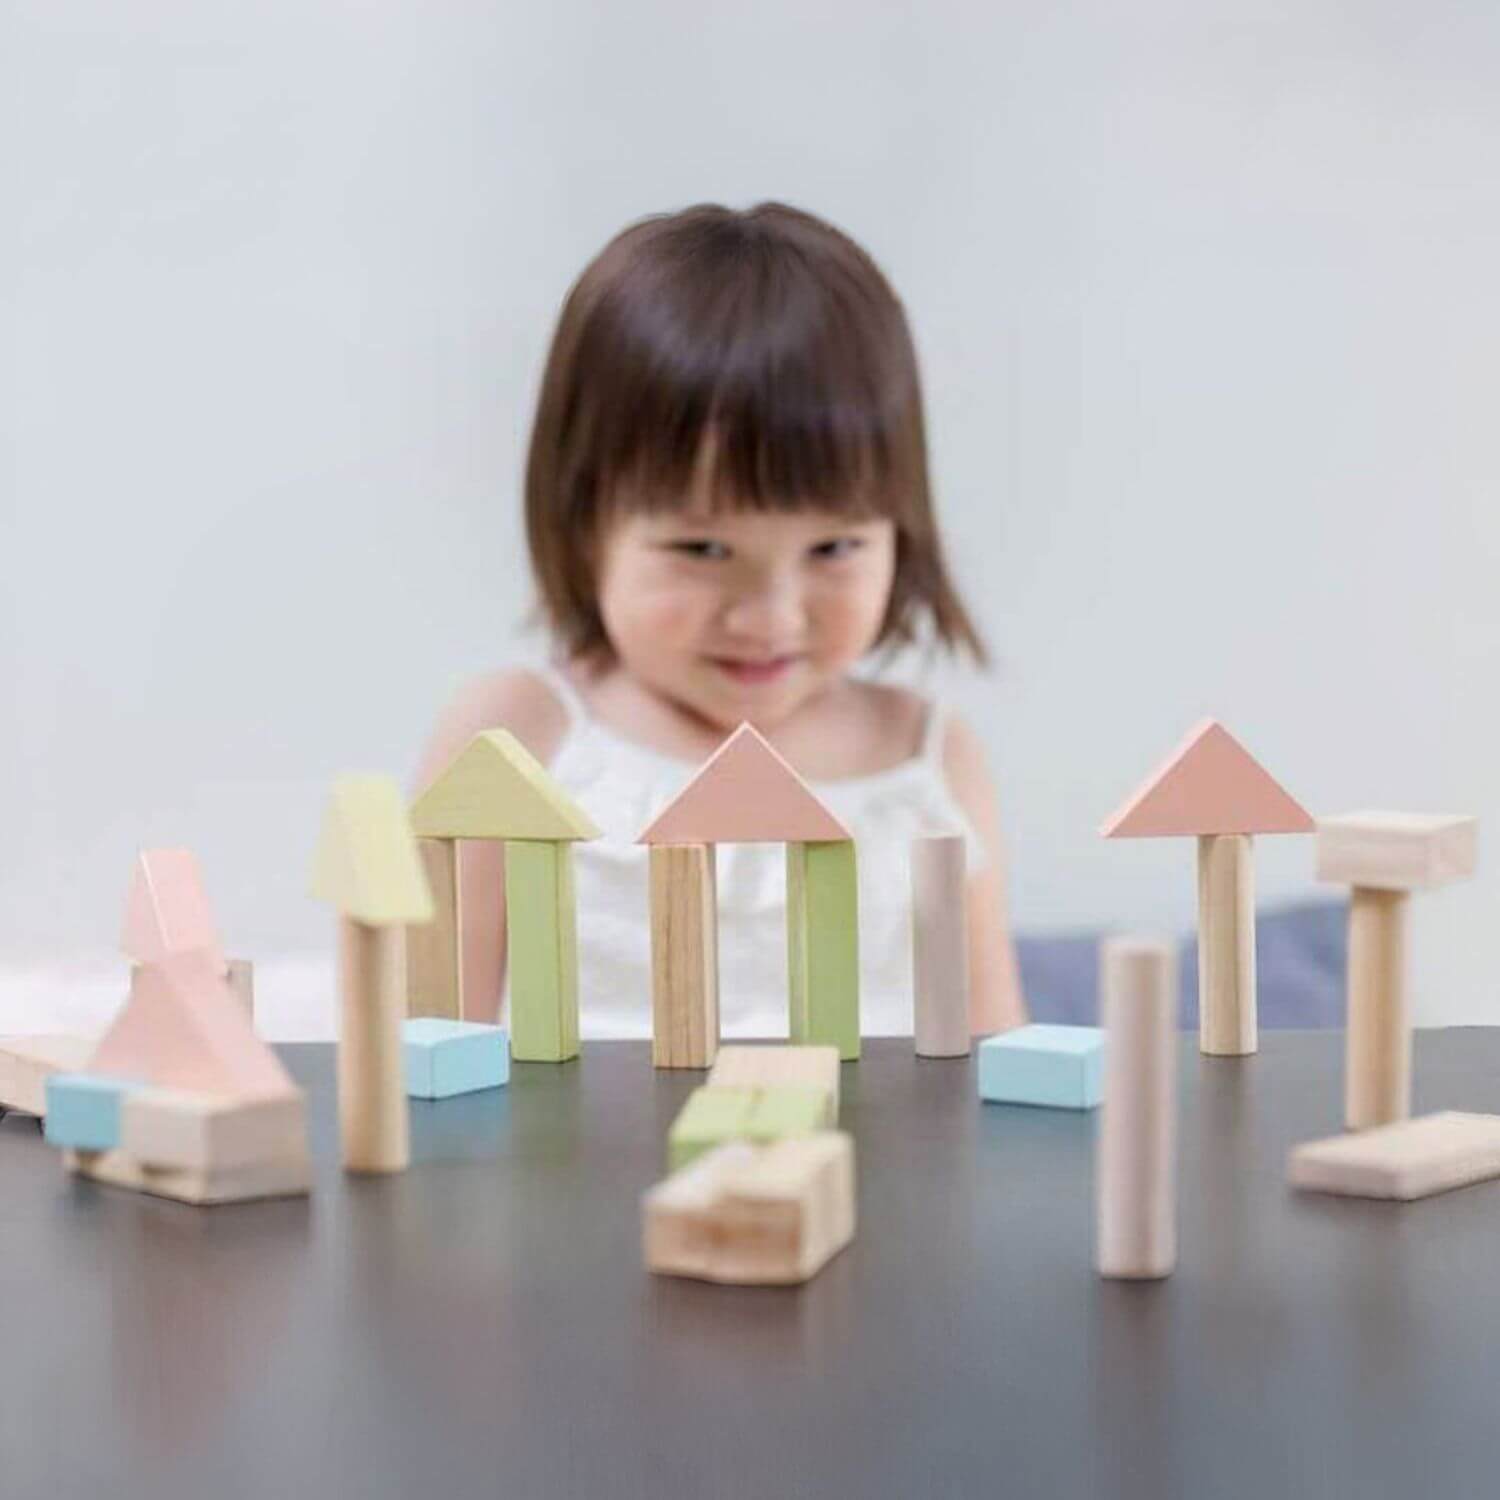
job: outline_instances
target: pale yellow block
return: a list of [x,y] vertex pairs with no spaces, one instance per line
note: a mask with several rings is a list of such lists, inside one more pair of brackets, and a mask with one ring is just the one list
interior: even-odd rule
[[84,1068],[96,1045],[95,1040],[67,1035],[39,1035],[35,1036],[0,1037],[0,1109],[14,1109],[38,1116],[45,1115],[45,1086],[47,1078],[57,1072],[75,1072]]
[[178,1168],[208,1172],[292,1159],[307,1154],[306,1107],[301,1093],[278,1098],[236,1100],[178,1090],[151,1088],[128,1094],[122,1103],[120,1149],[150,1168]]
[[1455,1112],[1439,1112],[1352,1134],[1336,1136],[1294,1147],[1288,1158],[1288,1182],[1301,1190],[1406,1201],[1421,1198],[1500,1175],[1500,1116]]
[[311,1163],[306,1155],[273,1162],[261,1162],[234,1168],[206,1171],[190,1168],[151,1168],[122,1149],[99,1153],[64,1151],[64,1167],[81,1177],[195,1205],[206,1205],[308,1194],[312,1181]]
[[372,927],[428,922],[434,912],[404,800],[394,779],[379,775],[344,775],[335,780],[315,856],[311,888],[313,896],[332,905],[343,916]]
[[416,1017],[434,1017],[453,1020],[464,1019],[461,943],[461,917],[462,895],[458,842],[453,839],[418,838],[418,850],[433,898],[434,914],[432,922],[410,928],[406,941],[407,983],[407,1014]]
[[826,1092],[830,1100],[829,1124],[836,1123],[839,1111],[840,1087],[840,1060],[838,1048],[830,1045],[735,1044],[722,1046],[707,1081],[707,1087],[765,1088],[787,1085],[817,1088]]
[[1367,811],[1318,819],[1316,839],[1316,872],[1318,880],[1361,887],[1408,891],[1464,880],[1474,875],[1477,864],[1477,819],[1460,815],[1429,815],[1384,811]]

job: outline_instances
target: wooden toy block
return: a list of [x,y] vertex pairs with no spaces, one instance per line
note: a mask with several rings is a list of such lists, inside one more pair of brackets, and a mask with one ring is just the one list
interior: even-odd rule
[[0,1037],[0,1114],[15,1109],[41,1118],[46,1112],[45,1087],[47,1079],[54,1074],[82,1071],[95,1047],[93,1039],[64,1035]]
[[314,861],[312,895],[332,905],[342,916],[370,927],[425,923],[433,918],[433,905],[400,789],[392,778],[376,775],[344,775],[335,781]]
[[752,726],[745,722],[728,738],[640,836],[640,842],[651,844],[706,844],[724,842],[846,842],[852,837],[803,780]]
[[752,1141],[764,1142],[802,1135],[831,1128],[836,1122],[828,1092],[821,1088],[782,1083],[757,1089],[744,1133]]
[[509,840],[505,846],[505,876],[512,1055],[516,1061],[562,1062],[577,1055],[579,1049],[576,930],[576,905],[571,844],[558,841]]
[[593,840],[601,831],[526,748],[507,731],[497,729],[480,733],[414,801],[411,811],[413,828],[422,837],[552,841]]
[[717,923],[714,845],[652,845],[649,852],[653,1015],[653,1064],[660,1068],[704,1068],[713,1064],[719,1042]]
[[1341,1135],[1294,1147],[1288,1158],[1288,1182],[1300,1190],[1382,1199],[1414,1200],[1500,1176],[1500,1116],[1441,1111],[1352,1134]]
[[405,1015],[405,971],[404,932],[400,926],[375,927],[340,918],[340,973],[341,1019],[338,1052],[338,1088],[343,1166],[353,1173],[392,1173],[406,1170],[410,1157],[408,1104],[404,1085],[401,1028]]
[[1255,974],[1253,865],[1250,835],[1312,832],[1313,819],[1218,722],[1207,719],[1196,726],[1167,759],[1099,830],[1106,838],[1196,836],[1198,840],[1200,1051],[1212,1055],[1248,1055],[1258,1050]]
[[708,1087],[761,1088],[787,1085],[821,1089],[829,1098],[829,1121],[836,1122],[839,1113],[840,1059],[837,1047],[767,1044],[735,1044],[721,1047],[707,1081]]
[[1313,832],[1313,819],[1264,769],[1223,726],[1211,719],[1199,722],[1167,758],[1099,829],[1105,838],[1195,836],[1214,834],[1264,834]]
[[121,945],[128,956],[137,962],[149,962],[179,952],[201,949],[210,953],[221,968],[226,964],[197,861],[190,849],[177,848],[142,850],[134,868],[128,892]]
[[727,1284],[791,1285],[807,1281],[854,1238],[856,1218],[853,1143],[847,1134],[824,1132],[757,1148],[736,1144],[723,1145],[658,1185],[643,1196],[643,1246],[646,1268],[653,1273],[684,1276]]
[[509,1037],[505,1027],[430,1017],[409,1018],[403,1026],[404,1077],[408,1096],[430,1099],[439,1099],[504,1086],[508,1083],[510,1060]]
[[127,1151],[113,1150],[101,1152],[70,1150],[64,1152],[64,1167],[77,1176],[106,1184],[126,1187],[152,1195],[200,1206],[307,1194],[312,1178],[311,1163],[305,1154],[284,1160],[252,1163],[244,1166],[207,1170],[147,1166]]
[[843,1060],[857,1060],[860,1052],[857,872],[854,842],[787,844],[788,955],[789,961],[789,1030],[793,1042],[836,1045]]
[[969,988],[965,838],[957,834],[913,839],[911,849],[915,1047],[916,1055],[935,1058],[969,1056],[971,1048]]
[[1100,1028],[1037,1023],[1016,1028],[981,1041],[978,1050],[978,1086],[981,1100],[1074,1109],[1093,1109],[1102,1097],[1104,1038]]
[[273,1051],[257,1035],[214,959],[204,950],[191,950],[142,965],[135,976],[126,1002],[91,1054],[85,1072],[137,1079],[154,1085],[234,1097],[296,1092],[294,1083]]
[[118,1149],[149,1169],[168,1168],[212,1173],[264,1163],[288,1163],[308,1155],[305,1101],[299,1093],[259,1099],[231,1099],[174,1089],[146,1088],[129,1095],[123,1102]]
[[457,840],[450,839],[419,838],[418,850],[433,899],[434,913],[432,922],[411,929],[407,936],[407,1007],[409,1016],[462,1020],[464,1013],[460,932],[461,891]]
[[667,1140],[667,1155],[669,1170],[676,1171],[706,1151],[727,1141],[745,1139],[756,1096],[755,1089],[702,1086],[694,1090],[688,1097],[670,1129]]
[[126,1095],[144,1086],[141,1080],[96,1076],[85,1073],[53,1073],[45,1081],[45,1138],[53,1145],[96,1151],[113,1148],[120,1142],[122,1102]]
[[1319,880],[1372,889],[1406,891],[1437,886],[1472,877],[1477,867],[1477,820],[1473,817],[1371,811],[1318,819],[1316,843],[1316,873]]
[[1105,1278],[1152,1279],[1170,1275],[1176,1260],[1176,1195],[1175,1150],[1177,1102],[1176,1029],[1177,980],[1175,951],[1170,943],[1119,937],[1106,942],[1103,949],[1101,1009],[1106,1037],[1104,1087],[1096,1156],[1097,1270]]

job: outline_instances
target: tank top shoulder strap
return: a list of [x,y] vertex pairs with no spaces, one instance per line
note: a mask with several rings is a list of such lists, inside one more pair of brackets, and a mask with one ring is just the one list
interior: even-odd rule
[[940,700],[934,699],[928,703],[918,758],[921,762],[941,772],[943,768],[943,753],[949,714],[944,704]]
[[553,663],[548,662],[533,669],[535,673],[547,686],[563,707],[567,720],[567,733],[572,733],[588,723],[590,715],[583,699],[565,673]]

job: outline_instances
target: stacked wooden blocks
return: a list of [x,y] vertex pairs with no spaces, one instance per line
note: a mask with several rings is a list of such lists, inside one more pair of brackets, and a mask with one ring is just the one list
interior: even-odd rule
[[1103,1032],[1094,1027],[1034,1023],[986,1039],[979,1045],[978,1084],[980,1099],[990,1102],[1009,1103],[1087,1110],[1097,1106],[1102,1095],[1104,1044]]

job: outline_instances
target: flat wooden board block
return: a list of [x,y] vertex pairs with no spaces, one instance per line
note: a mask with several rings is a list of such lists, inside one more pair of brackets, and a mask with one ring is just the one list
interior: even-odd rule
[[978,1049],[978,1091],[984,1101],[1076,1109],[1092,1109],[1102,1098],[1105,1034],[1097,1027],[1034,1023],[984,1039]]
[[97,1077],[82,1073],[54,1073],[47,1079],[45,1087],[45,1138],[53,1145],[92,1150],[106,1150],[119,1144],[122,1131],[123,1103],[127,1096],[143,1087],[141,1080]]
[[791,1285],[808,1280],[854,1238],[856,1216],[853,1142],[845,1133],[823,1132],[758,1148],[737,1143],[721,1146],[647,1192],[642,1201],[644,1259],[648,1271],[730,1284]]
[[128,890],[121,945],[126,954],[137,962],[148,962],[176,952],[200,949],[209,952],[222,967],[225,959],[195,855],[185,848],[143,850],[137,858]]
[[787,845],[787,860],[789,1033],[793,1042],[836,1045],[843,1060],[856,1060],[860,1053],[859,963],[856,851],[852,842]]
[[713,1064],[719,1041],[717,914],[714,845],[655,845],[649,850],[653,1025],[653,1064],[657,1067],[705,1068]]
[[94,1152],[70,1150],[64,1153],[64,1163],[68,1171],[87,1179],[199,1206],[308,1194],[312,1180],[311,1160],[305,1155],[274,1162],[259,1162],[245,1166],[210,1170],[155,1167],[143,1163],[124,1150]]
[[829,1129],[835,1122],[832,1102],[824,1088],[791,1084],[780,1084],[754,1088],[742,1088],[704,1085],[691,1093],[668,1134],[668,1163],[675,1170],[715,1146],[731,1140],[769,1141]]
[[707,1081],[709,1087],[742,1088],[763,1088],[784,1085],[814,1088],[824,1091],[829,1098],[830,1120],[838,1119],[841,1064],[837,1047],[767,1044],[735,1044],[721,1047]]
[[311,889],[313,896],[332,905],[342,916],[372,927],[428,922],[434,916],[432,903],[403,797],[394,779],[379,775],[345,775],[335,780],[314,861]]
[[205,952],[188,952],[138,967],[125,1005],[92,1052],[85,1072],[138,1079],[155,1085],[233,1097],[295,1092],[295,1084],[276,1055],[257,1034],[222,973]]
[[1457,1112],[1438,1112],[1356,1133],[1337,1136],[1294,1147],[1288,1158],[1288,1181],[1293,1187],[1308,1191],[1404,1201],[1422,1198],[1500,1175],[1500,1116]]
[[740,725],[640,835],[640,843],[703,844],[726,842],[781,842],[848,841],[852,836],[789,765],[749,723]]
[[1428,815],[1383,811],[1367,811],[1317,819],[1316,874],[1319,880],[1374,889],[1409,891],[1469,879],[1477,868],[1477,819],[1459,815]]
[[430,1017],[408,1018],[402,1029],[405,1086],[408,1096],[437,1100],[507,1085],[510,1068],[509,1036],[506,1027]]
[[45,1115],[45,1083],[51,1074],[77,1072],[84,1068],[96,1045],[94,1039],[65,1035],[0,1037],[0,1110],[19,1110],[37,1116]]
[[131,1093],[122,1103],[119,1148],[146,1167],[217,1171],[291,1160],[307,1155],[306,1103],[300,1094],[250,1100],[230,1100],[183,1090],[148,1088]]
[[576,1056],[579,1051],[576,926],[576,901],[570,843],[509,840],[505,846],[505,882],[510,1006],[509,1025],[513,1060],[520,1062],[560,1062]]
[[1301,833],[1313,831],[1313,819],[1220,723],[1206,719],[1194,727],[1168,758],[1099,829],[1103,837],[1164,837],[1230,833],[1249,834]]
[[968,1056],[971,1049],[966,880],[966,842],[962,834],[917,838],[910,845],[912,896],[914,1020],[914,1044],[916,1055],[935,1058]]
[[427,1016],[458,1020],[463,1018],[461,935],[461,889],[458,845],[455,840],[419,838],[418,851],[433,900],[433,921],[409,929],[406,941],[407,984],[407,1014],[414,1016]]
[[410,811],[415,831],[423,837],[589,841],[601,835],[592,819],[513,735],[498,729],[479,734],[415,800]]

